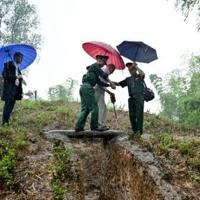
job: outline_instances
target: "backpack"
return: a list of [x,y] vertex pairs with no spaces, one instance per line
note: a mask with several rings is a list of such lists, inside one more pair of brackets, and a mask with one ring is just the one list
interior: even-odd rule
[[152,90],[146,86],[145,80],[144,82],[144,100],[147,102],[153,100],[155,98],[155,94],[154,94],[153,90]]

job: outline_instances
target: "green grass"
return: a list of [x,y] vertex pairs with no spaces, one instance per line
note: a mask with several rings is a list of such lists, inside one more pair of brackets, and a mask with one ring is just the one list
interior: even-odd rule
[[23,128],[4,127],[0,127],[0,174],[0,182],[2,186],[5,185],[9,186],[10,185],[12,184],[13,172],[17,162],[18,154],[26,145],[27,142],[26,137],[26,130],[22,129]]
[[[53,146],[53,152],[54,158],[50,166],[50,170],[52,171],[53,177],[51,180],[51,184],[54,194],[54,198],[58,200],[61,200],[67,197],[67,196],[71,190],[71,188],[69,182],[72,181],[73,181],[74,173],[72,169],[72,162],[71,160],[72,152],[70,147],[62,142],[58,141],[59,142],[55,142]],[[68,184],[65,183],[68,182]]]
[[160,153],[158,154],[164,154],[169,155],[169,153],[173,151],[178,152],[176,153],[180,155],[180,158],[186,158],[184,159],[188,160],[188,165],[197,170],[200,170],[200,141],[192,140],[188,140],[188,141],[177,139],[171,134],[166,133],[164,134],[156,134],[154,138],[154,149]]

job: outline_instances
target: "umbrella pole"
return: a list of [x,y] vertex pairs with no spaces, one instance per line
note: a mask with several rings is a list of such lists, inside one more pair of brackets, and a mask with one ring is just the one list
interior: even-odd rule
[[[136,59],[139,48],[139,46],[137,46],[137,49],[135,55],[135,59]],[[134,61],[135,61],[135,60],[134,59]]]

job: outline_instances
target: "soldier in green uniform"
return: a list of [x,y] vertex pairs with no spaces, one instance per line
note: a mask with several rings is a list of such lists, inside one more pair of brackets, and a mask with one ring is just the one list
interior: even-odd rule
[[136,65],[138,64],[134,62],[132,63],[127,63],[126,65],[131,75],[132,76],[128,77],[125,79],[115,84],[123,87],[128,86],[129,100],[128,98],[129,114],[130,120],[132,128],[134,134],[138,133],[141,134],[143,133],[143,120],[144,100],[144,84],[143,80],[145,76],[145,73]]
[[[84,131],[84,127],[88,116],[91,111],[91,121],[90,126],[91,130],[102,131],[104,131],[104,129],[98,127],[98,105],[95,97],[95,93],[94,86],[97,84],[106,87],[110,86],[114,89],[115,89],[115,85],[108,79],[108,75],[107,74],[103,72],[101,68],[105,65],[108,58],[108,56],[97,55],[96,58],[97,62],[87,67],[87,73],[83,76],[82,80],[82,84],[79,91],[81,100],[81,111],[77,122],[75,126],[75,131],[77,132]],[[108,81],[108,83],[102,82],[100,78],[100,77]]]

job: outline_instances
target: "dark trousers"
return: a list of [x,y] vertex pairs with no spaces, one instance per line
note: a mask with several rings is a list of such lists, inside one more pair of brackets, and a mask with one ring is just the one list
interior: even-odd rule
[[143,118],[144,102],[143,98],[136,98],[130,97],[128,101],[129,109],[129,115],[132,128],[132,129],[134,133],[139,132],[141,135],[143,132]]
[[2,124],[9,123],[10,114],[11,114],[14,107],[16,101],[14,100],[8,100],[6,101],[5,102],[3,110],[2,123]]

